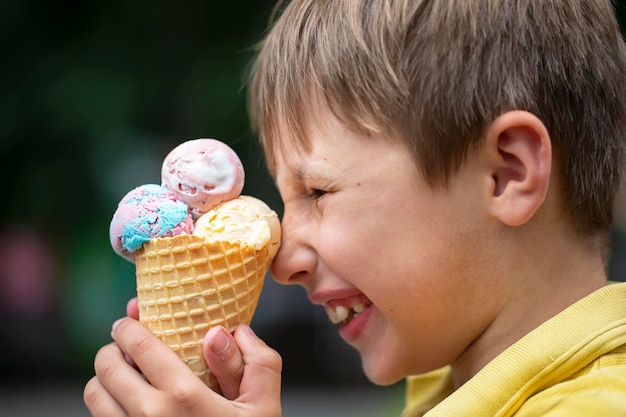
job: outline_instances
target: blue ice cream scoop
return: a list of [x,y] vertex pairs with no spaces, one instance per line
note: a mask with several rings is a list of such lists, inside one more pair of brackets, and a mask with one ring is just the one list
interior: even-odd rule
[[176,195],[166,188],[155,184],[146,184],[133,189],[122,198],[110,224],[110,240],[112,247],[117,254],[134,263],[134,252],[147,242],[154,238],[175,236],[184,233],[193,233],[194,226],[192,217],[188,206],[183,202],[176,199]]

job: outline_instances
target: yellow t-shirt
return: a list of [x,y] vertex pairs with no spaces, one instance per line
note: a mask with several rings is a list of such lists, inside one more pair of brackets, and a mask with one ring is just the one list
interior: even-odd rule
[[407,405],[401,417],[501,416],[531,417],[626,416],[626,283],[608,285],[579,301],[532,331],[495,358],[470,380],[454,392],[449,367],[420,376],[408,377],[407,382]]

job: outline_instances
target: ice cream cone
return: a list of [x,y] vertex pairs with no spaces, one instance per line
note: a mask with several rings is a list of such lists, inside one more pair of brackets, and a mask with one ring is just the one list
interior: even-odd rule
[[153,239],[135,253],[137,287],[140,321],[174,350],[196,375],[214,390],[219,392],[219,385],[207,367],[202,350],[203,341],[208,329],[220,324],[232,332],[239,323],[249,324],[255,311],[271,257],[267,245],[260,250],[237,243],[208,241],[197,235],[183,234],[173,237]]

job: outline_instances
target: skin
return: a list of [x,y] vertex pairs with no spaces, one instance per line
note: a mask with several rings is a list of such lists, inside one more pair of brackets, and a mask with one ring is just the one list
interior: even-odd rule
[[[462,249],[471,247],[478,231],[473,227],[476,212],[467,208],[476,204],[477,195],[456,193],[456,189],[473,189],[462,180],[445,193],[434,193],[420,177],[413,161],[402,147],[389,145],[388,141],[378,137],[363,138],[334,122],[321,131],[310,126],[308,133],[313,145],[311,155],[294,156],[277,164],[277,183],[285,204],[283,223],[283,245],[271,272],[280,283],[304,285],[312,302],[323,305],[333,301],[342,303],[349,296],[365,295],[374,305],[365,333],[348,342],[360,352],[364,370],[371,381],[384,384],[398,380],[408,369],[425,370],[433,363],[438,367],[459,354],[477,330],[459,318],[483,313],[477,306],[485,302],[484,297],[473,296],[481,291],[469,275],[455,273],[472,267],[477,255]],[[324,190],[325,194],[312,198],[308,196],[316,189]],[[449,338],[450,333],[458,335],[455,342]],[[476,322],[484,322],[486,318],[476,317]],[[371,261],[374,253],[377,261]]]
[[[593,241],[578,237],[561,214],[549,135],[541,121],[527,112],[515,111],[503,114],[487,128],[484,139],[445,187],[434,189],[427,185],[409,154],[397,141],[377,135],[365,136],[345,128],[328,110],[321,108],[305,127],[312,149],[306,153],[283,152],[276,162],[276,181],[285,206],[282,224],[282,245],[272,265],[272,274],[280,283],[303,285],[312,303],[326,306],[364,300],[369,307],[356,332],[339,331],[346,341],[359,351],[366,374],[374,383],[385,384],[450,363],[456,385],[461,385],[498,354],[534,328],[584,296],[606,284],[601,253]],[[195,415],[280,416],[280,357],[244,327],[236,329],[219,361],[209,347],[221,346],[218,329],[210,331],[205,342],[207,359],[226,394],[226,399],[204,388],[168,349],[131,317],[117,324],[112,333],[114,343],[103,348],[95,358],[96,375],[85,388],[85,401],[94,416]],[[128,315],[137,318],[132,302]]]
[[[281,360],[279,355],[256,336],[250,327],[241,324],[231,336],[222,327],[215,327],[208,332],[205,341],[205,358],[221,385],[224,397],[207,388],[178,358],[176,354],[138,322],[137,301],[133,298],[126,309],[129,317],[115,321],[112,331],[113,343],[105,346],[97,353],[94,363],[96,374],[87,384],[84,391],[84,400],[92,416],[150,416],[154,417],[167,416],[281,416],[280,393]],[[219,341],[219,334],[227,336],[228,342],[225,348]],[[218,351],[211,350],[218,344]]]

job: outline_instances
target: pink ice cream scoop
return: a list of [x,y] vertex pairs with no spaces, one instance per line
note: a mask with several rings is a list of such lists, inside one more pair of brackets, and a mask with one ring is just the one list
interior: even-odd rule
[[172,191],[180,201],[185,202],[192,210],[195,215],[200,215],[208,211],[223,201],[227,201],[238,197],[243,189],[244,179],[244,172],[242,164],[236,153],[225,143],[212,139],[197,139],[182,143],[171,151],[165,159],[162,168],[162,185]]
[[143,244],[154,238],[169,237],[185,233],[191,234],[194,230],[193,220],[188,206],[183,202],[177,200],[173,192],[159,185],[153,184],[147,184],[137,187],[126,194],[120,202],[111,222],[109,231],[111,246],[117,254],[134,263],[134,252],[141,248]]

